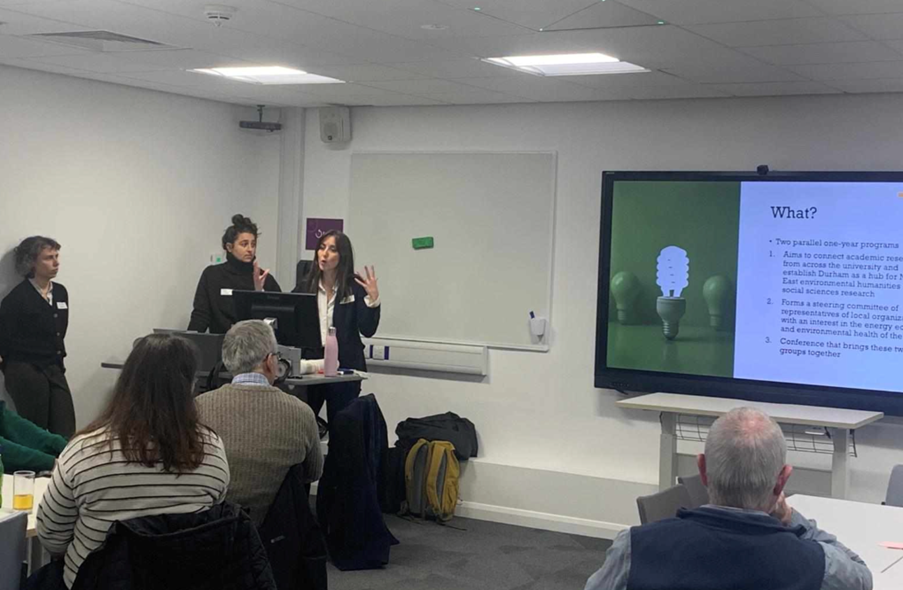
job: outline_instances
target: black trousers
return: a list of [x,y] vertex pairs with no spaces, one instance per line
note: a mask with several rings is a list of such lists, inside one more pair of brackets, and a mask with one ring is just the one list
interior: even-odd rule
[[311,386],[307,387],[300,393],[299,397],[308,403],[317,417],[325,402],[327,411],[327,421],[331,431],[335,415],[347,406],[361,394],[361,381],[355,381]]
[[41,367],[18,361],[6,361],[4,369],[5,386],[16,407],[16,411],[20,416],[49,431],[70,439],[75,431],[75,416],[73,402],[69,386],[62,368],[57,364]]

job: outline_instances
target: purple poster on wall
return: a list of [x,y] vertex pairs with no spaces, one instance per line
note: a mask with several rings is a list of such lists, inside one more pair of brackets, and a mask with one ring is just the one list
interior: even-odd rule
[[323,234],[329,231],[334,230],[343,231],[343,219],[313,218],[308,218],[306,228],[306,250],[315,250],[319,239]]

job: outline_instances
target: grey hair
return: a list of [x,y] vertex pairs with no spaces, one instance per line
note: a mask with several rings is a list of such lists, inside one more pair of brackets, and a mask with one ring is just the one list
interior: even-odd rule
[[34,268],[38,258],[45,248],[49,248],[52,250],[60,250],[61,246],[57,241],[51,238],[43,236],[31,236],[23,240],[14,250],[15,270],[22,276],[28,278],[34,277]]
[[248,320],[239,322],[232,326],[225,336],[223,343],[222,355],[225,366],[234,375],[253,372],[257,369],[268,355],[277,353],[277,341],[272,327],[261,320]]
[[786,443],[780,427],[769,415],[754,408],[744,407],[734,409],[717,420],[710,429],[705,445],[705,460],[709,494],[711,502],[717,505],[756,510],[770,510],[773,502],[772,494],[779,474],[786,461]]

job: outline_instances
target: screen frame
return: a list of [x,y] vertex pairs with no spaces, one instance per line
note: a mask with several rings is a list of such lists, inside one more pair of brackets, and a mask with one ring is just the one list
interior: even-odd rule
[[857,171],[801,171],[773,172],[766,169],[762,172],[687,171],[604,171],[602,175],[602,197],[597,285],[596,333],[594,375],[594,387],[622,392],[664,392],[739,399],[761,402],[781,403],[875,411],[880,411],[890,415],[903,416],[903,392],[846,388],[721,377],[682,374],[607,367],[607,346],[610,297],[610,276],[611,232],[614,184],[619,181],[774,182],[903,182],[903,172]]

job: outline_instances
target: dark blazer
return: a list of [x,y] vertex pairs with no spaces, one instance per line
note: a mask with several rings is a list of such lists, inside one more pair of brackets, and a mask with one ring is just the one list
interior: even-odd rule
[[381,510],[377,491],[383,454],[387,451],[387,432],[386,425],[373,393],[356,399],[336,416],[330,436],[330,448],[326,460],[323,475],[318,484],[317,515],[325,536],[331,561],[340,571],[378,568],[388,563],[390,547],[399,543],[386,526]]
[[67,289],[61,284],[53,282],[53,306],[49,305],[41,296],[29,280],[25,279],[11,291],[0,304],[0,355],[5,361],[16,361],[29,363],[40,366],[58,364],[63,367],[66,354],[64,342],[68,326],[69,311],[68,306],[69,301]]
[[114,523],[102,548],[88,556],[81,567],[72,590],[150,590],[190,588],[196,590],[277,590],[265,549],[249,517],[234,505],[226,502],[196,514],[167,514],[143,517]]
[[[364,348],[361,337],[372,337],[378,329],[381,305],[374,308],[368,307],[365,302],[366,290],[356,283],[352,283],[352,295],[337,299],[335,305],[333,319],[339,350],[339,367],[366,371]],[[297,287],[293,292],[310,292],[302,287]],[[322,351],[314,357],[322,358]]]
[[327,590],[326,548],[322,533],[311,511],[309,499],[309,486],[305,481],[305,469],[303,464],[298,464],[290,468],[262,524],[258,530],[268,555],[277,587],[281,589]]

